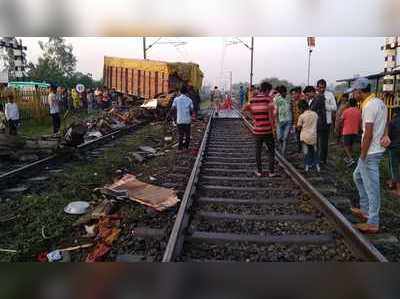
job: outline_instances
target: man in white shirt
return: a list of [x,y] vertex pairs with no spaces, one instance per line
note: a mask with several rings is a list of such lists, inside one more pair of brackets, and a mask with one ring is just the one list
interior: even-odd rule
[[337,108],[336,100],[334,94],[331,92],[326,90],[327,83],[324,79],[320,79],[317,83],[317,88],[318,94],[323,95],[325,99],[326,121],[326,127],[322,133],[321,138],[321,142],[319,152],[320,150],[320,158],[322,164],[326,164],[328,155],[329,134],[331,130],[332,121],[333,117],[333,113],[336,112]]
[[177,116],[178,138],[178,150],[181,151],[185,148],[187,151],[189,148],[191,133],[191,128],[192,112],[194,108],[192,100],[186,95],[188,91],[186,86],[183,86],[180,91],[180,95],[174,99],[172,106],[172,110],[176,110]]
[[362,127],[363,131],[360,156],[357,167],[353,173],[353,177],[359,193],[360,201],[360,209],[356,208],[351,209],[352,213],[364,222],[356,225],[361,232],[368,233],[377,233],[379,230],[380,190],[380,177],[379,164],[384,154],[385,148],[390,145],[390,140],[388,136],[386,127],[388,111],[386,106],[383,101],[371,93],[371,86],[367,78],[359,78],[354,83],[352,87],[349,91],[353,93],[353,97],[358,101],[362,103]]
[[59,100],[57,96],[56,95],[56,88],[54,87],[50,87],[50,92],[48,96],[48,103],[50,111],[50,114],[52,118],[53,124],[53,133],[56,134],[59,132],[60,128],[61,121],[59,112],[60,114]]
[[14,96],[11,92],[8,96],[8,101],[5,106],[5,116],[8,123],[10,136],[11,135],[17,135],[17,129],[19,122],[19,118],[20,118],[19,114],[19,110],[17,105],[14,101]]

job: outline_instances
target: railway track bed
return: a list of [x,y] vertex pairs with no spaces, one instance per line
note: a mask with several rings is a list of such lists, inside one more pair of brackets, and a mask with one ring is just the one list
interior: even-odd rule
[[[258,261],[351,261],[374,260],[385,261],[384,257],[337,212],[321,195],[311,192],[291,168],[283,158],[278,156],[279,163],[275,162],[277,177],[255,177],[254,170],[256,165],[253,140],[246,123],[240,118],[217,118],[210,121],[205,137],[182,202],[164,257],[164,261],[194,262],[211,261],[239,261],[243,262]],[[263,168],[268,170],[268,156],[263,153]]]

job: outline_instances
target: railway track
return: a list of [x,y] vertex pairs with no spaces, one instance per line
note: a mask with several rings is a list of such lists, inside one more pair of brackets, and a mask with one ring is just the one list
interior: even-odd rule
[[[277,153],[276,160],[278,177],[270,178],[265,177],[257,178],[253,173],[255,166],[255,154],[252,136],[248,129],[250,124],[237,112],[234,118],[211,118],[209,122],[193,169],[163,258],[163,262],[180,261],[366,261],[387,261],[373,245],[358,232],[351,225],[310,182],[305,179],[293,166]],[[264,153],[263,163],[266,169],[268,160]]]
[[[4,173],[0,174],[0,195],[7,196],[9,195],[22,193],[28,190],[30,186],[34,186],[43,182],[47,181],[49,177],[62,171],[62,166],[65,162],[64,156],[59,154],[52,154],[37,161],[23,165],[23,166],[16,168]],[[85,153],[95,156],[100,154],[99,147],[103,146],[107,147],[110,142],[124,135],[134,131],[145,125],[147,122],[145,121],[138,124],[117,130],[114,131],[108,134],[80,145],[77,148],[80,153]]]

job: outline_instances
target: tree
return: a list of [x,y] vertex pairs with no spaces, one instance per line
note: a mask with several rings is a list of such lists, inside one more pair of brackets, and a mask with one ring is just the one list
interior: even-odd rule
[[75,70],[76,66],[77,59],[73,54],[73,48],[71,44],[66,45],[65,38],[61,37],[50,37],[46,43],[39,41],[39,45],[43,53],[43,59],[50,61],[52,65],[60,69],[65,76],[71,76]]
[[286,86],[288,90],[296,86],[290,82],[286,80],[279,79],[275,77],[271,77],[273,78],[266,78],[260,82],[265,81],[267,81],[275,88],[280,85],[282,85]]
[[28,63],[28,76],[31,80],[51,83],[57,85],[61,85],[70,87],[69,81],[74,75],[76,64],[76,58],[73,54],[73,49],[72,45],[66,45],[64,37],[49,37],[48,41],[44,43],[40,40],[39,45],[43,52],[36,65],[32,63]]
[[31,80],[45,82],[58,86],[62,86],[70,88],[75,87],[79,82],[88,88],[92,88],[101,86],[102,82],[93,80],[92,76],[93,75],[75,71],[77,60],[73,53],[73,49],[72,45],[67,45],[63,37],[50,37],[46,43],[40,42],[38,43],[43,53],[39,59],[37,64],[29,63],[28,68],[28,76]]

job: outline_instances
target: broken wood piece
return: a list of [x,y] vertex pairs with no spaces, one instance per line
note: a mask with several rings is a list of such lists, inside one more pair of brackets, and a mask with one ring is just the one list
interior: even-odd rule
[[88,248],[93,246],[93,244],[91,243],[88,244],[80,245],[72,247],[64,248],[65,249],[60,249],[58,250],[62,252],[65,251],[74,251],[76,250]]
[[143,182],[138,180],[134,175],[128,174],[112,185],[107,188],[114,190],[127,190],[129,198],[132,200],[153,208],[158,211],[162,211],[177,204],[178,200],[176,192],[173,190],[149,184]]

